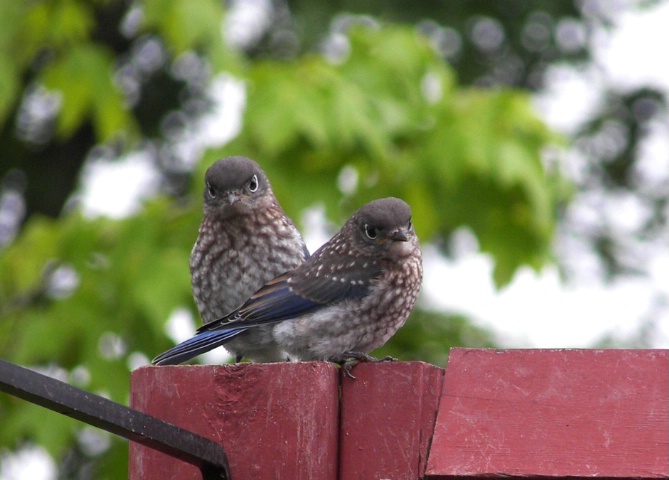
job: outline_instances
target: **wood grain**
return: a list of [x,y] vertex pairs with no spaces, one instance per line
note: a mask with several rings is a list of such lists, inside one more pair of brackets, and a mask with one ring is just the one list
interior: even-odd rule
[[[234,480],[283,479],[312,479],[337,480],[338,420],[338,369],[334,365],[318,362],[309,363],[249,364],[211,366],[144,367],[134,371],[131,380],[131,406],[221,443],[230,462],[231,473]],[[130,443],[130,480],[202,479],[199,470],[186,463],[139,445]]]
[[667,478],[669,474],[669,358],[667,350],[481,350],[453,349],[450,354],[427,472],[430,479],[472,476],[497,476],[655,478]]
[[421,362],[359,364],[352,370],[357,379],[342,377],[340,461],[340,480],[395,479],[422,479],[426,467],[429,444],[434,427],[443,378],[443,369]]

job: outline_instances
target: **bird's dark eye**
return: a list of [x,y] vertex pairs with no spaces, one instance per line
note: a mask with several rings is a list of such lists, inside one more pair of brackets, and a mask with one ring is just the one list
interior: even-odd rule
[[407,226],[408,230],[413,230],[413,225],[411,220],[410,220]]
[[250,181],[249,180],[248,187],[249,191],[253,193],[257,191],[259,187],[259,184],[257,175],[253,175],[253,176]]
[[364,228],[365,233],[369,239],[376,239],[378,234],[378,233],[376,228],[370,225],[365,225]]
[[206,183],[207,190],[209,195],[211,198],[215,198],[217,196],[217,192],[215,188],[208,183]]

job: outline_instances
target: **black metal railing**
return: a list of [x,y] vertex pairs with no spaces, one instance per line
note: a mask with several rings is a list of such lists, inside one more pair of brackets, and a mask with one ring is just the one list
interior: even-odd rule
[[231,480],[227,458],[221,445],[194,433],[149,415],[80,389],[60,381],[0,359],[0,390],[6,393],[99,428],[182,460],[200,468],[204,480]]

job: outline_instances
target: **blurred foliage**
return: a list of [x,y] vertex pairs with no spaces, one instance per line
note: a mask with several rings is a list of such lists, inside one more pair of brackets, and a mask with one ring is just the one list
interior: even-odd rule
[[[101,218],[91,220],[74,213],[59,220],[33,218],[25,228],[21,237],[0,255],[0,351],[3,358],[25,365],[47,365],[47,371],[76,386],[127,404],[128,398],[129,373],[133,361],[146,363],[152,355],[170,345],[164,334],[164,322],[177,305],[192,305],[188,272],[188,255],[199,220],[196,208],[183,208],[168,199],[160,199],[146,206],[140,215],[119,222]],[[2,395],[0,399],[0,415],[3,427],[0,431],[0,445],[17,447],[22,439],[29,439],[48,449],[56,458],[69,459],[80,468],[86,467],[84,452],[72,459],[72,445],[85,445],[86,441],[78,441],[81,425],[66,417]],[[90,478],[123,478],[127,473],[127,445],[114,437],[112,448]]]
[[[550,64],[558,61],[575,61],[587,59],[589,55],[586,42],[573,41],[568,49],[561,45],[558,30],[569,36],[580,34],[569,29],[570,24],[577,30],[587,21],[587,16],[577,2],[541,0],[531,1],[502,0],[491,2],[484,0],[469,0],[458,2],[431,0],[416,2],[409,7],[403,0],[341,0],[333,2],[311,2],[307,0],[286,0],[293,14],[287,22],[273,24],[254,51],[260,55],[276,55],[289,56],[322,44],[323,40],[322,26],[333,22],[335,28],[352,20],[350,16],[362,15],[369,22],[379,21],[415,24],[431,41],[435,47],[457,71],[459,81],[465,85],[493,86],[502,85],[535,89],[541,86],[545,71]],[[285,37],[284,30],[293,28],[298,34],[299,42],[280,42],[275,39]]]
[[[558,192],[559,180],[545,172],[539,155],[555,139],[534,114],[527,96],[509,90],[487,91],[457,87],[449,68],[422,37],[411,29],[396,27],[377,30],[363,27],[350,31],[350,52],[345,61],[334,65],[321,56],[307,55],[297,63],[266,61],[251,66],[248,71],[248,96],[243,132],[223,149],[207,153],[205,165],[224,154],[244,153],[261,161],[274,182],[277,195],[290,213],[315,202],[323,203],[330,218],[344,218],[362,204],[377,197],[400,196],[413,206],[415,228],[422,239],[447,238],[454,229],[466,224],[477,235],[481,248],[495,258],[495,280],[499,286],[508,283],[516,269],[523,264],[539,268],[548,259]],[[339,202],[343,194],[334,180],[343,168],[351,169],[359,180],[357,187]]]
[[[220,34],[226,14],[217,0],[136,1],[104,0],[0,1],[0,150],[0,198],[17,191],[26,202],[25,220],[15,240],[0,224],[0,357],[39,368],[80,387],[127,403],[129,370],[172,345],[165,332],[165,320],[179,307],[196,314],[189,289],[188,258],[200,221],[202,177],[207,166],[222,155],[241,154],[257,159],[267,171],[279,199],[292,217],[299,221],[306,206],[321,205],[336,229],[351,212],[371,198],[394,195],[410,202],[420,240],[438,245],[448,255],[451,232],[467,226],[494,261],[496,285],[506,285],[521,265],[538,269],[551,260],[551,244],[559,208],[570,189],[556,171],[547,171],[540,158],[545,148],[562,144],[535,115],[528,94],[512,87],[537,88],[550,62],[587,60],[586,43],[564,50],[552,32],[570,25],[585,28],[593,15],[569,2],[507,0],[500,2],[273,2],[273,16],[256,40],[231,48]],[[4,395],[0,397],[0,445],[10,449],[32,440],[48,449],[61,462],[60,478],[123,478],[128,448],[115,438],[103,453],[86,451],[79,423]],[[136,149],[150,154],[163,178],[163,194],[147,202],[139,212],[125,219],[87,218],[68,204],[86,159],[113,158]],[[446,315],[418,308],[403,329],[378,354],[445,364],[448,346],[493,346],[495,339],[456,314]],[[178,141],[210,109],[209,87],[222,71],[244,81],[247,103],[241,133],[224,147],[203,152],[195,167],[179,156]],[[21,220],[21,202],[10,213]]]
[[[469,319],[460,315],[433,312],[423,309],[416,309],[411,316],[411,320],[395,334],[390,342],[373,352],[378,357],[390,356],[406,361],[424,361],[428,358],[430,363],[440,366],[446,365],[449,349],[453,347],[488,348],[496,347],[495,339],[491,333],[472,324]],[[415,341],[420,338],[420,343]]]

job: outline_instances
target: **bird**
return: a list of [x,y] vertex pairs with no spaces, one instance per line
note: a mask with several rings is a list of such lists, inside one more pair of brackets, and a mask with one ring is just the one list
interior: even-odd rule
[[368,353],[387,342],[406,321],[416,301],[422,282],[422,258],[418,239],[412,224],[410,207],[401,199],[389,197],[367,203],[352,215],[339,232],[299,266],[267,282],[237,309],[224,317],[201,327],[192,338],[163,353],[153,360],[153,365],[170,365],[182,363],[209,350],[228,343],[246,332],[272,324],[274,341],[292,358],[300,361],[328,361],[350,366],[361,361],[377,361]]
[[[268,177],[255,160],[241,156],[232,156],[218,160],[209,167],[205,174],[203,214],[196,241],[190,256],[190,266],[192,293],[198,310],[205,325],[232,312],[269,280],[300,265],[310,254],[295,224],[285,213],[274,194]],[[225,346],[238,363],[243,357],[255,362],[276,362],[288,359],[285,352],[275,343],[271,334],[271,326],[265,326],[239,334]]]

